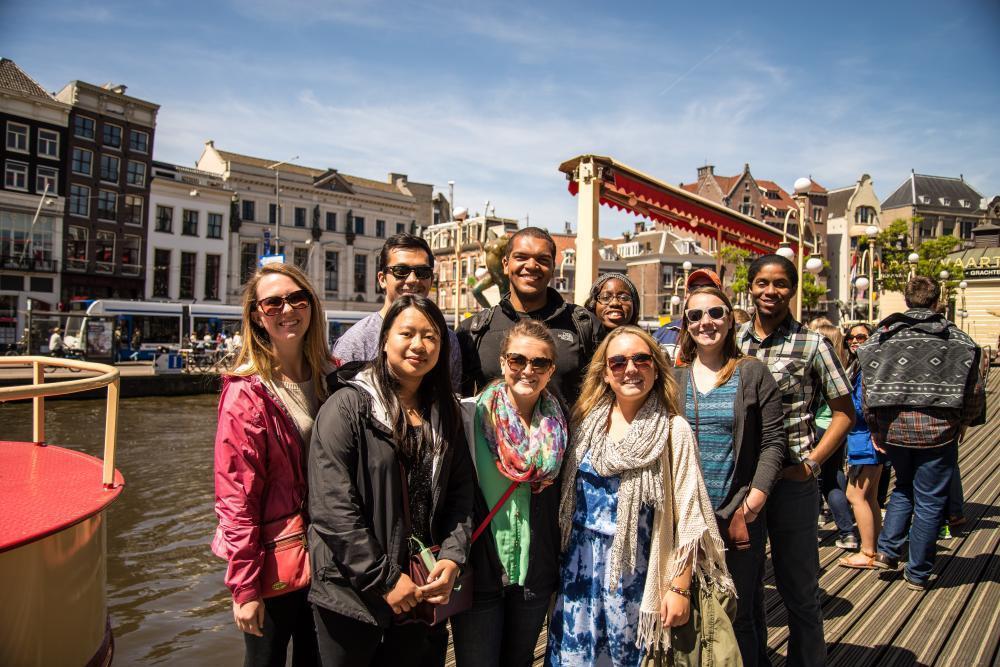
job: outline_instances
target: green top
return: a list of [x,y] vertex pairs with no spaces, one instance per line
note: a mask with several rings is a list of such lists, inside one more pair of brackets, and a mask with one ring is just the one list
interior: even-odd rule
[[[529,560],[531,488],[529,484],[520,484],[493,519],[490,528],[495,539],[500,562],[506,573],[510,584],[524,585]],[[490,509],[500,500],[512,482],[500,473],[481,428],[483,411],[487,409],[484,404],[477,404],[475,420],[475,457],[479,484],[487,504]]]
[[827,402],[826,401],[822,401],[820,406],[816,413],[815,419],[815,423],[817,427],[825,430],[829,428],[832,420],[832,412]]

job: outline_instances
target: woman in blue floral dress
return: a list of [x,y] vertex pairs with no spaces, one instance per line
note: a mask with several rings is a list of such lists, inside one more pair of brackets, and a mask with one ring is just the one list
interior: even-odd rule
[[697,448],[687,422],[678,413],[675,384],[666,358],[649,335],[633,325],[613,329],[598,349],[588,369],[572,420],[572,441],[565,458],[560,515],[564,549],[559,593],[550,627],[546,665],[638,666],[648,648],[669,648],[670,628],[688,621],[692,578],[704,583],[710,579],[723,588],[732,589],[723,554],[724,549],[700,471]]

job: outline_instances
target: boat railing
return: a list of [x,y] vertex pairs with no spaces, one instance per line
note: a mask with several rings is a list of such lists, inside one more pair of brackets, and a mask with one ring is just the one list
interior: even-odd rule
[[[40,445],[45,444],[45,398],[89,391],[107,387],[107,405],[106,409],[102,483],[105,488],[114,488],[114,468],[120,388],[120,374],[118,369],[109,365],[73,359],[43,356],[22,356],[12,357],[0,356],[0,368],[31,366],[33,384],[7,387],[0,387],[0,403],[9,401],[33,399],[33,442]],[[92,372],[98,374],[77,379],[45,383],[45,373],[54,369],[65,369]]]

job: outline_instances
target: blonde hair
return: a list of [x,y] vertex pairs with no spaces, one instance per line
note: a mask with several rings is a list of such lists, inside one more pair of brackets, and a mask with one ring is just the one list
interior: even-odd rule
[[826,338],[831,344],[836,355],[842,366],[846,368],[848,361],[844,343],[844,335],[840,328],[832,324],[821,324],[815,328],[815,331]]
[[623,335],[630,335],[640,338],[647,346],[652,357],[656,372],[652,392],[658,396],[662,404],[672,416],[680,413],[680,407],[677,396],[677,385],[672,373],[671,365],[661,348],[649,334],[635,325],[624,325],[610,331],[597,349],[586,371],[579,397],[572,409],[572,425],[577,425],[591,412],[600,401],[612,391],[605,379],[605,372],[607,361],[607,350],[611,341]]
[[303,350],[317,396],[323,400],[327,394],[325,384],[322,380],[331,362],[324,333],[326,318],[317,294],[305,274],[295,265],[274,263],[262,266],[244,286],[242,302],[242,319],[241,334],[243,341],[231,375],[243,377],[257,375],[269,383],[274,379],[276,360],[270,339],[265,329],[253,321],[253,314],[257,304],[257,286],[266,275],[279,274],[288,277],[301,289],[306,290],[310,298],[310,323],[305,338]]

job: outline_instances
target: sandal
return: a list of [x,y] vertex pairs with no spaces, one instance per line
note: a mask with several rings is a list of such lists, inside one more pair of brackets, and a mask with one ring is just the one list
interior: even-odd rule
[[871,570],[876,569],[875,561],[876,559],[876,554],[872,553],[858,552],[866,558],[865,563],[857,563],[850,560],[851,556],[838,559],[838,566],[852,569]]

